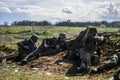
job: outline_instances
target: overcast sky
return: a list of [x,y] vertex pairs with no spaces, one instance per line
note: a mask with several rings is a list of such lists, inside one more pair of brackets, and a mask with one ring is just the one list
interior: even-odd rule
[[76,21],[82,22],[89,21],[100,21],[104,20],[109,21],[113,21],[120,20],[120,0],[0,0],[0,24],[4,23],[6,21],[10,23],[14,21],[26,20],[30,20],[39,21],[45,20],[49,21],[53,23],[60,21],[64,21],[70,19],[70,20],[75,22]]

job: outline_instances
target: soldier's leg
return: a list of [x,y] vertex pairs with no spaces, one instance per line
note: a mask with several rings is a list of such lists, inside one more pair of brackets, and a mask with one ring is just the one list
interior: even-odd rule
[[47,49],[44,48],[44,46],[39,46],[39,48],[32,52],[27,55],[24,59],[24,60],[28,60],[28,59],[40,57],[42,52],[43,52]]
[[38,51],[36,50],[27,55],[24,59],[28,60],[29,59],[37,55],[38,55]]
[[24,52],[19,52],[18,55],[14,60],[15,62],[19,62],[23,59],[24,59],[27,54]]
[[90,54],[86,52],[84,56],[83,57],[82,59],[81,57],[81,62],[80,67],[78,67],[77,71],[78,69],[78,75],[81,74],[79,75],[83,75],[88,72],[88,70],[91,65],[91,58]]
[[103,67],[100,67],[104,70],[109,70],[113,68],[117,65],[118,61],[118,56],[115,54],[114,54],[111,59],[111,60],[107,62],[109,63],[104,64]]
[[111,59],[112,60],[110,60],[106,63],[103,65],[99,67],[95,70],[92,70],[92,73],[96,73],[103,72],[105,70],[109,70],[113,68],[117,65],[118,61],[118,56],[115,54],[114,54]]
[[42,55],[40,56],[51,56],[55,55],[60,51],[56,49],[49,49],[44,52],[40,54]]
[[22,65],[20,66],[27,64],[27,62],[31,60],[32,60],[37,54],[39,58],[38,51],[39,50],[36,50],[30,53],[23,59],[19,65]]
[[94,66],[98,66],[100,62],[100,58],[97,54],[93,54],[91,57],[91,65]]
[[37,59],[41,56],[42,51],[38,49],[36,49],[36,50],[27,55],[24,59],[24,62],[26,59],[26,61],[30,60]]

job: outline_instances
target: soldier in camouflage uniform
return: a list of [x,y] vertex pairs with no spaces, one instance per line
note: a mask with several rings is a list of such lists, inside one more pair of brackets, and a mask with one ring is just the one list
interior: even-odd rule
[[54,37],[52,38],[47,38],[43,39],[42,44],[39,46],[40,47],[25,57],[22,62],[24,64],[26,64],[28,60],[32,59],[33,57],[35,60],[36,57],[45,56],[49,56],[57,54],[58,52],[66,50],[66,45],[65,47],[66,43],[65,45],[66,41],[66,34],[64,33],[60,33],[59,36],[59,38]]
[[[80,33],[76,39],[75,39],[73,43],[76,43],[74,44],[75,46],[77,42],[77,47],[76,49],[72,49],[73,47],[71,49],[77,53],[75,54],[77,58],[76,57],[77,61],[77,64],[76,62],[78,73],[75,75],[82,75],[86,72],[87,72],[89,68],[92,64],[91,62],[95,61],[93,62],[98,63],[99,63],[100,51],[98,46],[99,46],[97,42],[98,39],[98,41],[102,39],[102,37],[97,35],[97,31],[96,28],[89,28],[89,27],[84,31],[80,32]],[[71,74],[66,74],[69,75]]]
[[18,49],[18,55],[15,60],[16,61],[21,61],[23,59],[30,53],[36,49],[36,47],[35,43],[37,42],[38,38],[39,37],[35,34],[33,34],[30,39],[26,39],[23,41],[17,43]]

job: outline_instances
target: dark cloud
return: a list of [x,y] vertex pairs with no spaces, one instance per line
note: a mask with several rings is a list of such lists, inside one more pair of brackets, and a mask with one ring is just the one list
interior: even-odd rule
[[72,9],[68,8],[66,8],[62,10],[63,13],[72,14],[74,13]]

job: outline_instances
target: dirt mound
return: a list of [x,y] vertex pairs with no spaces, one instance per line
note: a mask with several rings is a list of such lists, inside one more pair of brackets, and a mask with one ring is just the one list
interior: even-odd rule
[[29,62],[27,66],[28,66],[32,69],[36,69],[36,73],[41,74],[48,74],[46,75],[55,74],[65,74],[67,71],[71,66],[72,65],[68,63],[58,64],[60,65],[55,64],[56,61],[61,59],[64,53],[65,52],[62,52],[54,56],[41,57],[38,59],[31,62]]

